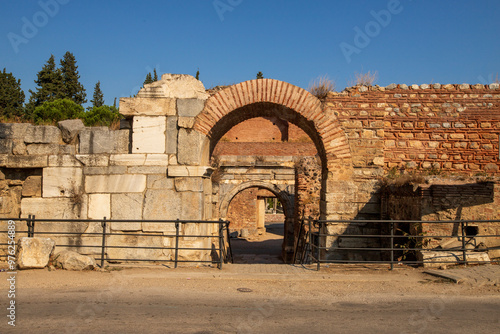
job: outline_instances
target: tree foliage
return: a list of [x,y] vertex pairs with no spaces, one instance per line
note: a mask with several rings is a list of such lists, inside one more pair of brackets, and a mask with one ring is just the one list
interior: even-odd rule
[[0,71],[0,117],[5,119],[18,118],[22,117],[24,113],[24,106],[25,95],[21,87],[21,83],[20,79],[16,80],[12,73],[7,73],[5,67],[1,73]]
[[38,73],[35,82],[37,86],[36,91],[29,90],[31,95],[28,103],[26,107],[26,111],[29,117],[34,112],[35,108],[41,105],[45,102],[53,101],[57,99],[62,98],[63,94],[62,89],[62,79],[60,70],[56,68],[54,56],[52,54],[46,63]]
[[104,105],[104,97],[102,92],[100,88],[100,81],[98,81],[95,86],[94,88],[93,99],[91,100],[92,106],[93,107],[100,107]]
[[148,73],[146,76],[146,78],[144,82],[143,81],[143,86],[147,85],[145,84],[149,84],[153,82],[154,82],[152,77],[151,73]]
[[63,97],[71,99],[76,103],[80,105],[87,102],[86,97],[86,92],[83,86],[79,81],[80,77],[76,63],[76,59],[72,53],[68,51],[63,57],[60,62],[61,68],[62,83],[62,87]]
[[260,71],[259,71],[256,76],[257,79],[263,79],[264,77],[262,72]]
[[56,99],[58,100],[44,102],[43,104],[35,108],[32,116],[33,120],[36,124],[52,124],[58,122],[62,120],[79,118],[84,112],[84,108],[70,99]]
[[103,105],[98,107],[94,107],[86,112],[82,113],[78,118],[82,119],[82,120],[86,126],[110,126],[114,123],[120,120],[121,116],[116,108],[112,106]]
[[158,76],[156,70],[157,69],[154,69],[153,80],[154,82],[158,81]]

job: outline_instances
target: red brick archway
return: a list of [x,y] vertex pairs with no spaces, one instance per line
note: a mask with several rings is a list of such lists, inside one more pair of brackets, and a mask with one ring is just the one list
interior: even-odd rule
[[351,165],[351,156],[348,142],[334,112],[314,96],[305,90],[285,82],[271,79],[257,79],[240,83],[229,87],[216,93],[207,100],[204,110],[196,117],[194,128],[209,138],[213,145],[233,126],[246,119],[263,115],[262,110],[267,110],[267,115],[275,113],[284,116],[307,132],[312,138],[325,165],[328,169],[340,162],[343,165]]

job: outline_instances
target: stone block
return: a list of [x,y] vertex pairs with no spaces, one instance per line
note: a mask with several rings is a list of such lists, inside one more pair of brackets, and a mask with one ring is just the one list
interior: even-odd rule
[[[417,261],[423,261],[424,268],[435,267],[439,267],[443,265],[451,265],[456,264],[463,260],[463,252],[445,251],[441,251],[423,250],[417,252]],[[484,252],[466,252],[466,259],[469,261],[482,261],[489,262],[490,260],[488,253]]]
[[88,270],[92,270],[97,267],[97,265],[93,257],[82,255],[73,251],[69,251],[65,251],[59,252],[53,256],[53,262],[55,267],[62,269],[76,271]]
[[[133,193],[131,194],[111,194],[111,219],[125,220],[127,219],[134,220],[142,220],[143,194]],[[140,231],[142,227],[140,222],[123,223],[119,222],[111,222],[111,229],[117,231]]]
[[13,146],[13,140],[11,139],[0,139],[0,154],[12,154]]
[[194,127],[195,119],[194,117],[179,117],[178,120],[178,126],[182,128],[190,129]]
[[[182,209],[185,204],[181,195],[181,194],[173,190],[158,190],[150,189],[152,190],[147,190],[144,202],[143,219],[146,220],[169,220],[182,219]],[[156,232],[175,233],[175,228],[174,224],[150,223],[143,223],[142,228],[143,232]]]
[[24,139],[26,131],[26,129],[32,125],[28,123],[0,123],[0,139]]
[[29,155],[45,155],[58,154],[59,152],[59,144],[31,144],[26,146],[28,156]]
[[107,246],[123,246],[146,247],[158,247],[154,249],[146,249],[136,248],[132,249],[120,248],[107,248],[108,259],[112,260],[115,259],[125,259],[130,260],[134,259],[153,260],[170,260],[171,251],[162,249],[164,246],[164,238],[162,235],[145,237],[130,235],[117,235],[108,237],[107,242]]
[[[75,219],[79,217],[79,203],[75,203],[74,199],[66,198],[23,198],[21,201],[21,218],[27,218],[29,214],[35,215],[37,219]],[[74,230],[69,226],[76,226],[80,224],[74,223],[69,224],[65,223],[53,223],[68,227],[68,230]],[[40,231],[40,227],[41,223],[37,223],[36,231]],[[85,231],[84,228],[81,232]]]
[[144,154],[120,154],[118,155],[111,155],[109,161],[110,165],[134,166],[140,166],[144,165],[146,159],[146,155]]
[[97,127],[93,128],[86,128],[79,133],[80,142],[79,153],[82,154],[93,154],[112,153],[116,154],[129,152],[129,130],[111,130],[106,127]]
[[167,167],[161,166],[135,166],[133,167],[128,167],[128,173],[135,174],[165,174],[166,176],[167,171]]
[[57,127],[53,126],[37,126],[31,125],[26,128],[25,135],[24,139],[25,143],[50,144],[59,144],[62,139],[61,131]]
[[25,146],[24,140],[20,139],[13,139],[12,142],[13,142],[12,153],[15,155],[26,155],[27,153],[26,144]]
[[178,99],[177,102],[177,106],[178,116],[181,117],[195,117],[204,109],[205,103],[205,99]]
[[103,219],[105,216],[108,220],[111,216],[111,194],[90,194],[88,198],[88,219]]
[[169,155],[167,154],[146,154],[146,159],[144,163],[145,166],[168,166],[169,160]]
[[134,98],[121,98],[119,107],[120,113],[128,118],[128,116],[161,116],[176,115],[176,101],[174,98],[154,97],[136,97]]
[[201,161],[201,149],[204,137],[198,132],[194,130],[179,128],[178,144],[178,163],[184,165],[199,165]]
[[157,175],[147,175],[147,189],[174,189],[174,180],[173,178],[169,178],[165,175],[159,175],[161,174]]
[[25,197],[41,197],[42,191],[42,177],[40,176],[28,176],[23,184],[22,191],[22,196]]
[[202,192],[203,190],[203,179],[199,177],[198,178],[186,177],[181,177],[179,178],[175,178],[175,187],[176,191],[181,192],[189,191],[196,192]]
[[42,168],[48,166],[48,157],[43,155],[35,156],[12,156],[8,155],[5,165],[8,168]]
[[126,166],[109,166],[107,167],[84,167],[83,170],[83,174],[86,175],[100,175],[119,174],[124,174],[128,171]]
[[182,205],[180,219],[183,220],[201,220],[203,213],[203,194],[196,192],[182,192],[181,197]]
[[61,131],[62,137],[64,141],[64,142],[69,143],[73,142],[73,141],[76,137],[85,127],[83,123],[80,119],[67,119],[69,120],[65,120],[58,122],[58,126]]
[[41,269],[47,266],[52,252],[55,246],[55,242],[49,238],[39,238],[37,237],[33,238],[21,237],[18,241],[17,247],[17,251],[16,262],[19,269]]
[[42,193],[43,197],[72,197],[81,193],[82,181],[82,177],[83,173],[81,168],[63,167],[50,167],[43,169],[43,182]]
[[166,137],[166,117],[164,116],[151,117],[147,116],[135,116],[133,120],[132,149],[132,153],[165,153]]
[[145,190],[146,184],[146,175],[125,174],[119,175],[90,175],[85,177],[85,189],[87,193],[141,193]]
[[183,74],[170,74],[163,74],[160,80],[147,85],[137,93],[137,97],[141,98],[148,97],[162,97],[182,99],[188,99],[192,98],[201,99],[206,99],[210,96],[206,92],[202,82],[192,76]]
[[166,133],[166,149],[165,153],[170,154],[176,154],[177,152],[178,134],[178,118],[175,116],[169,116],[168,118],[167,116]]
[[167,172],[169,177],[209,177],[213,170],[211,167],[205,166],[169,166]]
[[109,165],[109,156],[100,154],[78,154],[74,157],[84,165],[90,167],[104,167]]
[[81,167],[82,163],[78,160],[76,159],[74,155],[49,155],[48,160],[48,166],[51,167]]

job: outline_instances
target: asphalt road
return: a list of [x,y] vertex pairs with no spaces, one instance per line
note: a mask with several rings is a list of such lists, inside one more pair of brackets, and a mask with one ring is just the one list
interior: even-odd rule
[[[108,273],[96,272],[82,273],[35,271],[19,273],[16,297],[16,327],[8,326],[6,317],[0,325],[0,333],[257,333],[497,333],[500,328],[500,290],[496,286],[477,288],[471,286],[454,284],[416,272],[399,271],[394,273],[369,271],[340,274],[317,274],[290,278],[277,275],[228,275],[213,269],[198,272],[191,270],[184,271],[135,269]],[[239,288],[249,288],[252,292],[239,292]],[[3,296],[2,305],[7,302]]]

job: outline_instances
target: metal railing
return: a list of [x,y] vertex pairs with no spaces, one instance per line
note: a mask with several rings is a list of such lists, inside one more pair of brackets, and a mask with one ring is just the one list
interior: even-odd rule
[[[229,221],[183,220],[108,220],[105,216],[102,220],[80,219],[36,219],[34,215],[29,215],[28,218],[1,218],[0,222],[16,221],[16,238],[25,234],[27,237],[42,236],[57,238],[68,237],[67,241],[72,241],[66,244],[56,242],[56,247],[63,248],[73,248],[100,249],[100,256],[94,259],[100,262],[100,266],[104,267],[104,262],[153,262],[157,263],[172,262],[177,269],[178,263],[207,263],[216,264],[220,270],[224,262],[232,261],[232,252],[229,240]],[[171,252],[170,258],[137,256],[136,258],[128,258],[110,257],[109,252],[114,249],[132,250],[132,255],[141,250],[151,251],[158,250],[167,250]],[[158,224],[158,228],[149,228],[156,231],[138,233],[136,228],[121,228],[125,230],[135,230],[136,233],[126,232],[112,232],[110,226],[115,223],[124,224],[135,224],[139,223]],[[149,246],[147,240],[143,240],[141,245],[131,245],[121,241],[119,245],[109,245],[109,239],[116,236],[138,240],[142,238],[159,238],[163,245]],[[210,254],[211,260],[189,260],[180,258],[184,251],[198,251]],[[197,224],[201,226],[212,225],[213,234],[208,233],[202,234],[189,234],[187,227],[191,224]],[[195,247],[189,244],[192,239],[210,241],[210,247]],[[87,224],[85,230],[94,222],[94,227],[98,227],[96,232],[75,231],[81,223]],[[174,244],[166,247],[162,242],[168,237]],[[0,247],[6,247],[8,243],[0,243]],[[0,230],[0,234],[8,233]],[[0,255],[0,260],[6,255]],[[25,222],[26,229],[24,229],[23,222]]]
[[[351,264],[389,264],[392,270],[395,264],[414,265],[423,265],[431,263],[440,264],[475,264],[494,263],[499,262],[494,260],[475,260],[472,253],[485,252],[500,250],[500,235],[491,233],[479,234],[479,231],[500,231],[500,220],[469,220],[435,221],[383,220],[324,220],[302,219],[300,233],[305,233],[305,244],[301,249],[295,248],[294,259],[303,264],[308,263],[316,263],[318,271],[322,264],[346,263]],[[350,226],[356,226],[361,224],[366,225],[371,224],[377,229],[385,232],[380,234],[371,234],[349,233]],[[478,240],[499,239],[488,246],[483,244],[481,248],[477,250]],[[422,224],[433,227],[428,230],[437,230],[442,233],[422,232]],[[451,243],[454,239],[460,246],[450,247],[445,246],[447,238]],[[335,226],[343,232],[333,233],[327,232]],[[431,257],[429,252],[435,252],[443,256]],[[350,240],[355,242],[346,242],[347,246],[342,246],[343,240]],[[359,255],[356,260],[352,258],[354,253]],[[429,259],[425,259],[424,255],[428,255]],[[442,228],[445,223],[449,225]]]

